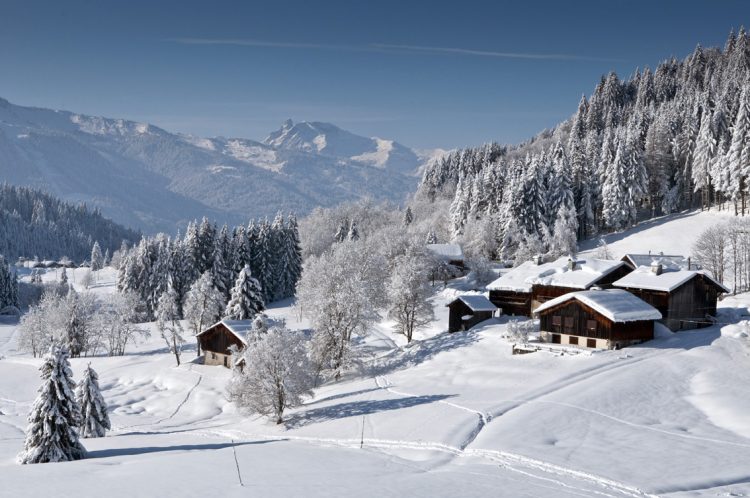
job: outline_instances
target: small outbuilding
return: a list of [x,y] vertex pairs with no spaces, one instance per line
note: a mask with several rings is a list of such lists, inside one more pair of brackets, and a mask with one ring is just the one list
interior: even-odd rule
[[652,306],[627,291],[616,289],[609,290],[592,290],[569,293],[546,302],[537,308],[535,314],[540,318],[540,339],[545,342],[601,349],[616,349],[650,340],[654,338],[654,322],[662,317],[661,313]]
[[468,330],[479,323],[493,317],[498,308],[483,295],[463,295],[458,297],[447,305],[450,309],[449,314],[449,332],[463,331]]
[[662,253],[655,254],[650,253],[646,254],[627,253],[620,260],[625,262],[632,271],[643,266],[650,266],[655,263],[661,264],[665,270],[697,270],[701,269],[700,265],[689,257],[678,255],[665,255]]
[[457,244],[427,244],[426,248],[435,258],[462,269],[464,268],[464,255],[461,246]]
[[234,320],[224,319],[209,327],[197,335],[201,348],[204,353],[204,365],[222,365],[231,369],[231,352],[229,348],[234,345],[241,350],[247,346],[246,334],[252,329],[252,320]]
[[652,265],[639,267],[631,273],[613,283],[614,287],[624,289],[645,301],[660,311],[663,316],[662,323],[673,331],[698,328],[711,325],[716,314],[718,297],[724,293],[730,293],[729,289],[703,270],[671,270],[656,260]]

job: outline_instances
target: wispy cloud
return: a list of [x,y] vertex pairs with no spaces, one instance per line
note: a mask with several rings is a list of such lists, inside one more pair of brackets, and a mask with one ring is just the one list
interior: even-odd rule
[[169,41],[187,45],[219,45],[257,47],[303,49],[379,53],[408,53],[412,54],[427,53],[441,55],[468,56],[514,59],[545,60],[576,61],[613,61],[614,59],[571,54],[533,53],[529,52],[507,52],[448,47],[441,47],[387,44],[377,43],[366,45],[344,45],[269,41],[261,40],[229,38],[225,39],[215,38],[174,38]]

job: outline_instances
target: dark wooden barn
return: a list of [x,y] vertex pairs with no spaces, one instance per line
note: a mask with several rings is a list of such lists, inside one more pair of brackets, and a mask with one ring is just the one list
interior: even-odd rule
[[655,320],[661,318],[659,311],[642,300],[626,291],[618,289],[594,290],[569,293],[542,304],[534,313],[540,318],[540,338],[545,342],[591,348],[608,349],[617,349],[653,339]]
[[225,319],[209,327],[196,336],[204,353],[204,364],[209,365],[222,365],[231,369],[231,354],[230,347],[235,346],[240,350],[247,346],[245,336],[252,326],[252,320],[229,320]]
[[589,289],[595,286],[603,288],[610,288],[613,282],[621,278],[631,271],[624,262],[591,259],[574,259],[566,256],[549,263],[542,263],[538,261],[528,261],[506,273],[487,286],[490,301],[503,310],[505,315],[518,315],[531,317],[534,310],[543,303],[567,293]]
[[712,319],[716,316],[717,303],[719,295],[730,292],[727,288],[703,271],[673,270],[665,270],[659,263],[651,266],[642,266],[613,284],[615,287],[625,289],[653,306],[663,314],[662,322],[673,331],[704,327],[713,323]]
[[457,298],[447,305],[449,308],[449,332],[455,332],[468,330],[477,324],[492,317],[498,308],[483,295],[464,295]]

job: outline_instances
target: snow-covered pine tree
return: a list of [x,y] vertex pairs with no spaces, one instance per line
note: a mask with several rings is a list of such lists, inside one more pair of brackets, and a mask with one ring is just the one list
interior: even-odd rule
[[712,117],[712,113],[708,106],[707,97],[704,95],[703,109],[700,126],[696,143],[692,169],[692,181],[696,192],[701,190],[701,205],[702,209],[708,209],[710,205],[711,175],[714,159],[716,153],[717,143],[713,135],[712,125],[713,121]]
[[347,236],[347,240],[352,241],[354,241],[359,240],[360,236],[359,233],[359,229],[358,231],[356,220],[352,219],[349,228]]
[[345,218],[339,222],[338,230],[334,234],[334,241],[340,243],[348,239],[347,238],[349,227],[349,220]]
[[85,438],[91,438],[104,437],[106,432],[111,426],[108,414],[107,406],[101,393],[98,380],[98,375],[89,364],[84,372],[84,376],[77,386],[76,395],[76,400],[81,410],[81,436]]
[[60,284],[63,285],[67,286],[68,282],[68,279],[66,269],[64,266],[61,270],[60,279]]
[[750,85],[745,84],[742,89],[737,106],[737,113],[732,130],[732,136],[728,156],[728,168],[730,175],[729,195],[735,203],[735,215],[740,211],[744,217],[746,204],[745,200],[750,172]]
[[438,240],[434,230],[430,230],[427,235],[426,242],[426,244],[437,244]]
[[625,140],[618,140],[616,151],[613,161],[608,167],[605,176],[602,193],[603,203],[603,216],[605,224],[615,230],[623,228],[627,223],[630,214],[629,209],[628,189],[625,182],[627,178],[626,173],[628,155]]
[[211,270],[213,266],[214,256],[214,251],[216,242],[216,226],[211,223],[205,216],[197,230],[197,242],[194,256],[197,274],[202,274],[206,271]]
[[211,270],[213,278],[214,287],[218,289],[225,296],[225,300],[228,301],[233,280],[233,274],[232,270],[233,260],[232,248],[227,226],[225,223],[216,239],[213,262]]
[[413,219],[413,214],[410,206],[407,206],[403,217],[403,224],[404,226],[408,226],[412,223]]
[[225,312],[225,316],[230,319],[239,320],[251,319],[258,313],[265,309],[262,290],[259,282],[252,275],[250,267],[247,264],[240,273],[231,292],[231,298],[227,305]]
[[44,358],[44,362],[40,368],[42,382],[28,418],[29,425],[26,430],[26,436],[23,450],[18,456],[19,463],[24,464],[70,461],[85,458],[87,452],[80,442],[77,428],[81,422],[81,411],[74,394],[75,387],[66,349],[54,346]]
[[260,286],[262,299],[264,303],[270,301],[272,297],[272,272],[274,260],[271,250],[271,225],[267,219],[264,219],[259,225],[256,232],[253,256],[251,265],[252,273],[256,278]]
[[91,253],[91,260],[90,262],[92,271],[97,271],[103,269],[103,255],[100,247],[98,241],[95,241]]

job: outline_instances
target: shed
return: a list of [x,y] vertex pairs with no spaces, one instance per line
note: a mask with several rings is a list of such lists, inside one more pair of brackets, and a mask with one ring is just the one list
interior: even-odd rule
[[464,255],[461,246],[457,244],[427,244],[426,249],[438,259],[463,269],[464,267]]
[[729,293],[729,289],[702,270],[665,270],[658,262],[651,266],[641,266],[623,278],[616,281],[613,285],[626,290],[639,297],[659,310],[663,314],[662,322],[672,331],[704,327],[713,323],[712,318],[716,316],[718,296],[723,293]]
[[252,320],[234,320],[224,319],[209,327],[197,335],[201,348],[204,353],[204,365],[222,365],[226,367],[231,367],[231,351],[228,349],[233,345],[240,349],[247,347],[246,334],[252,327]]
[[546,301],[571,292],[590,289],[595,286],[606,288],[611,287],[612,283],[627,274],[630,270],[625,263],[618,261],[601,260],[593,258],[577,259],[569,256],[565,256],[544,264],[537,261],[528,261],[508,272],[488,285],[489,299],[497,306],[503,309],[505,314],[530,316],[537,307]]
[[494,313],[498,308],[483,295],[463,295],[458,297],[447,305],[450,309],[449,314],[449,332],[465,331],[483,321],[493,317]]
[[535,312],[540,320],[540,339],[546,342],[604,349],[616,349],[653,339],[654,329],[654,321],[662,317],[661,313],[655,308],[627,291],[616,289],[594,290],[569,293],[551,300],[539,306]]

